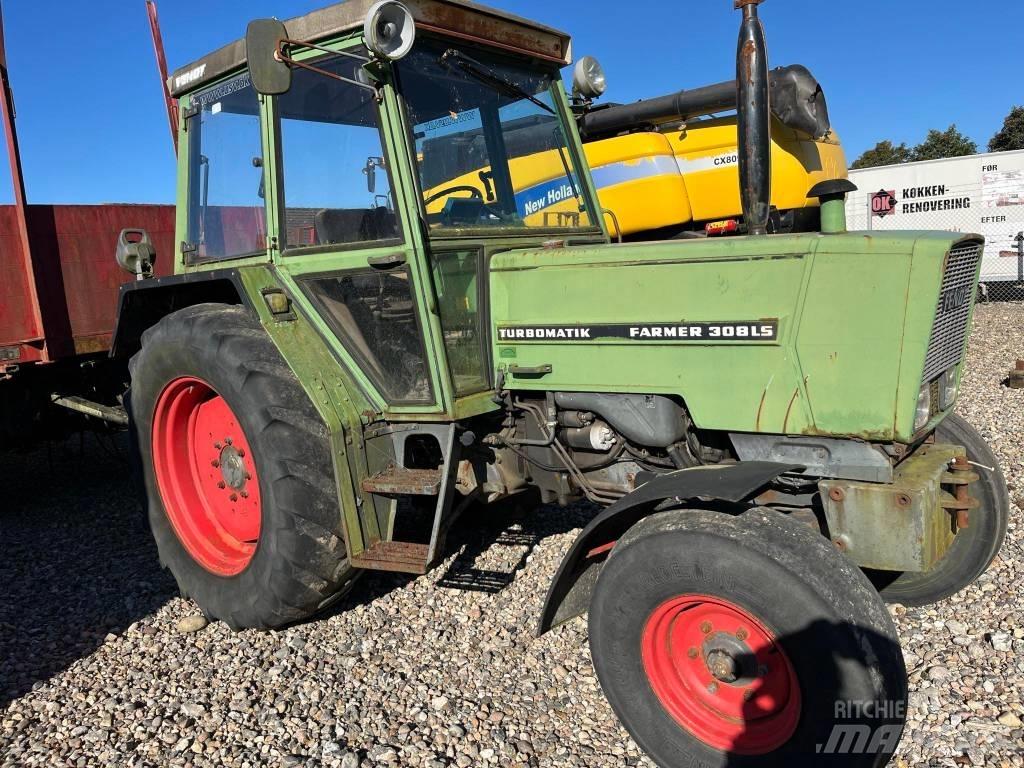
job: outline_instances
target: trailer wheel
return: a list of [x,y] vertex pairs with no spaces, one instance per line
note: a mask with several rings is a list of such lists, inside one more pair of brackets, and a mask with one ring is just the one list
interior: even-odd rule
[[962,417],[952,413],[936,429],[937,442],[965,446],[969,459],[977,465],[971,468],[980,475],[980,481],[970,486],[970,493],[981,505],[970,513],[969,526],[957,532],[950,549],[934,569],[924,573],[901,573],[873,572],[869,574],[885,600],[910,606],[930,605],[953,595],[974,582],[986,571],[999,551],[1006,535],[1009,517],[1009,494],[998,460],[982,436]]
[[885,605],[863,574],[808,528],[777,513],[757,509],[734,518],[720,513],[679,510],[661,513],[638,523],[619,541],[599,575],[589,612],[590,645],[595,669],[613,710],[639,745],[661,766],[883,765],[898,745],[905,717],[907,678],[896,632]]
[[144,335],[141,351],[131,359],[131,416],[142,469],[149,519],[162,563],[172,571],[184,596],[193,598],[208,617],[225,621],[231,628],[273,628],[306,618],[343,593],[355,579],[342,537],[328,436],[316,410],[260,325],[242,308],[206,303],[168,315]]

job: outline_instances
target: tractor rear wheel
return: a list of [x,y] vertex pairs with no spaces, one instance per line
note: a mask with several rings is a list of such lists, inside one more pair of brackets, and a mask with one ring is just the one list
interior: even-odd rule
[[974,582],[985,572],[999,551],[1006,535],[1009,517],[1009,494],[998,460],[985,440],[972,425],[955,413],[945,419],[936,430],[936,442],[965,446],[969,460],[975,463],[971,470],[979,474],[980,480],[970,486],[970,495],[979,502],[979,507],[970,512],[968,527],[958,531],[948,552],[931,571],[923,573],[905,573],[869,572],[885,601],[912,606],[930,605],[953,595]]
[[904,722],[907,693],[906,672],[896,632],[885,605],[862,573],[812,530],[777,513],[758,509],[735,517],[713,512],[677,510],[658,514],[637,524],[617,543],[598,577],[589,613],[590,644],[595,669],[612,707],[637,743],[661,766],[884,765],[898,745]]
[[173,572],[183,596],[192,597],[207,616],[224,621],[232,628],[274,628],[306,618],[342,594],[352,584],[355,573],[348,562],[341,528],[327,431],[315,408],[261,326],[243,308],[207,303],[174,312],[145,333],[141,351],[131,359],[131,419],[143,475],[149,519],[162,563]]

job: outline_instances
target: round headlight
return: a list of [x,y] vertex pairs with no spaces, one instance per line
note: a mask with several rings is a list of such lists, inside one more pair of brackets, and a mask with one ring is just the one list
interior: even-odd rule
[[605,72],[597,59],[591,56],[584,56],[575,64],[573,80],[574,91],[586,98],[593,99],[603,95],[607,87]]

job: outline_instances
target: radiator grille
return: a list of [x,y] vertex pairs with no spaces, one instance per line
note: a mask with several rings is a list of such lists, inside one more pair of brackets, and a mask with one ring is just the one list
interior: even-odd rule
[[923,382],[929,382],[942,373],[960,362],[968,334],[968,321],[975,298],[975,280],[982,247],[980,243],[972,243],[955,248],[949,253],[926,359]]

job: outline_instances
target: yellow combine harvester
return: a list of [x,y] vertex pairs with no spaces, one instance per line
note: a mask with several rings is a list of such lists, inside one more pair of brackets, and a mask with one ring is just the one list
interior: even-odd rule
[[[736,83],[731,81],[625,105],[594,105],[593,100],[604,92],[604,75],[594,58],[585,57],[575,66],[573,107],[595,183],[612,232],[630,241],[744,233],[738,179],[737,116],[716,116],[736,109]],[[425,188],[430,189],[428,212],[459,217],[459,198],[494,200],[503,183],[512,183],[520,216],[533,226],[564,225],[580,215],[573,186],[547,121],[526,115],[511,122],[501,137],[485,136],[477,113],[451,114],[450,127],[440,138],[417,142]],[[816,231],[819,226],[818,201],[806,194],[819,181],[846,177],[846,159],[838,138],[831,130],[823,90],[805,67],[792,66],[776,69],[770,75],[772,90],[772,212],[770,229],[777,232]],[[487,149],[501,139],[512,158],[509,180],[493,179]]]

